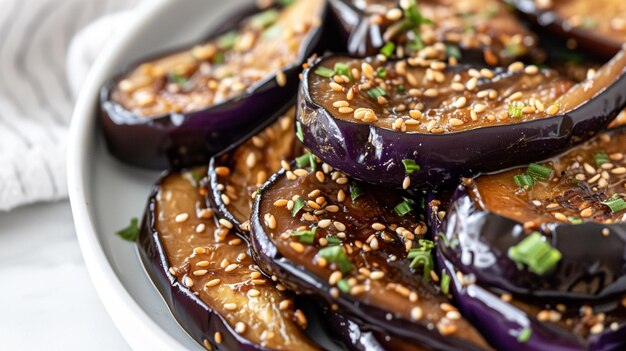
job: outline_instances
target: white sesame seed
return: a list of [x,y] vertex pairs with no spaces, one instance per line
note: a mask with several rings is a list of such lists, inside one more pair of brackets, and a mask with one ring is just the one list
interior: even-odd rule
[[175,216],[175,222],[180,223],[187,221],[189,217],[188,213],[181,213]]

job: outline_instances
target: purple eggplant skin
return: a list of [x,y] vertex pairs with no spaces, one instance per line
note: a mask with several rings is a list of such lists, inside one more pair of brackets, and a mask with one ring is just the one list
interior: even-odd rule
[[[464,285],[457,276],[454,264],[446,259],[445,255],[439,252],[438,257],[439,270],[444,269],[451,278],[450,289],[461,312],[489,341],[497,350],[518,351],[539,351],[543,350],[560,351],[580,351],[584,350],[603,351],[612,351],[623,350],[626,345],[626,324],[622,323],[617,330],[606,330],[598,335],[591,336],[587,347],[581,344],[575,336],[551,325],[539,322],[535,317],[528,314],[524,311],[504,301],[497,295],[477,284]],[[530,337],[526,342],[518,342],[518,336],[525,328],[529,328],[533,331]],[[437,246],[439,250],[443,245],[439,242]]]
[[588,53],[600,59],[608,60],[619,51],[623,43],[614,40],[580,27],[572,27],[566,23],[564,19],[548,9],[542,10],[536,6],[535,0],[504,0],[516,8],[521,13],[530,20],[540,26],[562,37],[575,39],[578,46]]
[[[163,244],[156,229],[156,221],[155,212],[157,204],[157,195],[161,184],[168,175],[164,174],[152,188],[142,221],[138,245],[139,254],[143,265],[155,286],[162,296],[171,312],[184,330],[201,345],[208,341],[213,350],[240,350],[244,351],[263,350],[269,350],[259,345],[254,344],[242,337],[228,324],[224,318],[206,304],[189,289],[183,286],[169,271],[169,260]],[[219,345],[214,342],[214,336],[216,332],[220,332],[222,336],[222,341]]]
[[446,184],[456,183],[461,177],[469,177],[526,164],[553,156],[574,145],[589,139],[609,124],[626,106],[626,69],[607,87],[585,103],[561,115],[511,124],[491,126],[464,131],[439,134],[424,134],[395,131],[360,122],[343,120],[334,117],[333,113],[313,101],[309,92],[309,77],[325,60],[321,59],[304,71],[299,91],[297,118],[303,133],[303,144],[325,162],[360,181],[400,188],[406,175],[402,159],[411,159],[421,166],[420,170],[409,175],[411,187],[436,189]]
[[260,206],[263,192],[270,187],[280,178],[285,176],[285,169],[281,169],[271,177],[259,190],[261,196],[257,196],[254,203],[250,226],[252,250],[252,257],[262,271],[269,275],[277,277],[278,281],[290,290],[308,295],[320,296],[328,305],[337,304],[341,312],[360,325],[366,325],[373,331],[394,335],[415,342],[428,348],[445,351],[472,350],[483,350],[482,348],[468,341],[449,336],[444,336],[427,328],[420,324],[397,318],[389,318],[389,311],[371,304],[366,304],[355,301],[346,294],[342,294],[337,298],[330,297],[330,291],[331,286],[328,281],[310,272],[307,267],[296,263],[283,256],[264,229],[260,213]]
[[[144,168],[155,169],[177,169],[208,162],[211,156],[227,147],[274,114],[277,106],[281,106],[295,95],[298,85],[301,66],[312,53],[322,50],[325,44],[322,39],[327,7],[325,4],[320,16],[321,24],[311,31],[301,46],[301,50],[296,61],[282,70],[287,80],[283,87],[278,84],[275,75],[269,76],[251,86],[241,94],[223,102],[198,111],[182,114],[170,113],[157,117],[143,117],[135,115],[110,99],[113,86],[124,74],[113,79],[102,88],[100,94],[100,118],[108,149],[115,157],[126,163]],[[241,16],[252,12],[248,9],[242,9],[235,19],[224,22],[224,29],[206,39],[210,40],[237,27]],[[156,56],[164,56],[177,50]]]
[[[440,249],[446,258],[465,273],[474,275],[483,284],[516,294],[559,303],[566,301],[591,302],[615,298],[620,299],[626,291],[626,225],[622,223],[606,224],[591,222],[576,224],[559,222],[550,224],[546,227],[551,244],[562,253],[562,259],[554,270],[543,275],[539,275],[525,270],[519,270],[516,265],[507,255],[508,249],[522,240],[524,235],[523,223],[477,208],[466,187],[461,184],[454,194],[441,225],[433,224],[434,230],[444,236],[448,242],[457,244]],[[607,229],[611,232],[608,236],[602,233]]]

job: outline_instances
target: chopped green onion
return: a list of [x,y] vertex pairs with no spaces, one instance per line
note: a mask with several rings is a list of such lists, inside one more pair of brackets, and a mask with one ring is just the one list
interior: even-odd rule
[[406,90],[405,86],[402,84],[401,84],[397,86],[397,92],[402,93]]
[[582,224],[583,222],[584,221],[580,218],[574,217],[575,216],[570,216],[569,215],[568,220],[571,224]]
[[387,94],[385,90],[378,86],[375,87],[370,89],[369,89],[367,93],[371,98],[376,100],[378,97],[383,96],[387,96]]
[[376,76],[380,78],[385,78],[387,73],[386,69],[382,67],[379,67],[376,72]]
[[292,217],[295,217],[300,210],[305,206],[305,203],[303,199],[301,198],[299,198],[294,201],[294,205],[291,212],[292,213]]
[[302,143],[304,138],[301,122],[300,124],[300,121],[297,121],[296,124],[296,134],[298,138]]
[[394,43],[392,42],[388,42],[380,49],[380,53],[385,56],[388,57],[390,57],[393,53],[394,52],[396,47]]
[[495,17],[498,13],[499,9],[497,4],[491,3],[487,8],[485,12],[485,16],[489,19],[491,19]]
[[449,57],[453,57],[457,59],[461,59],[462,54],[458,46],[456,45],[450,44],[446,44],[446,56]]
[[506,44],[505,49],[507,51],[508,55],[514,58],[524,55],[525,51],[524,47],[522,45],[515,41],[508,41],[510,42]]
[[584,17],[582,23],[582,27],[585,29],[593,29],[597,27],[598,23],[599,22],[595,19],[591,17]]
[[263,31],[261,35],[264,39],[272,40],[278,38],[283,32],[283,28],[280,26],[271,26]]
[[451,278],[447,273],[446,271],[442,270],[440,281],[440,285],[441,291],[444,295],[448,295],[450,286]]
[[430,252],[418,252],[414,254],[414,255],[409,267],[414,269],[418,267],[423,267],[423,280],[425,281],[429,280],[430,276],[430,272],[434,267],[434,263]]
[[363,188],[357,183],[353,183],[350,187],[350,191],[352,202],[356,201],[358,198],[364,194]]
[[511,117],[515,118],[519,118],[521,117],[523,113],[524,103],[518,102],[514,102],[514,103],[508,106],[508,113]]
[[169,80],[180,86],[182,86],[186,84],[188,80],[188,78],[183,75],[182,75],[175,71],[173,71],[169,73]]
[[130,225],[127,227],[121,230],[115,233],[123,239],[129,241],[136,241],[140,233],[138,225],[138,219],[134,216],[130,221]]
[[340,245],[341,243],[341,239],[335,236],[329,236],[325,239],[327,239],[328,243],[329,246]]
[[403,198],[403,199],[404,200],[394,207],[394,212],[399,216],[404,216],[409,213],[413,210],[413,205],[416,203],[412,200],[407,198]]
[[531,163],[528,167],[527,174],[532,177],[536,180],[549,180],[551,179],[553,174],[553,170],[549,167],[543,166],[535,163]]
[[294,0],[276,0],[276,2],[280,5],[284,7],[291,5],[296,1]]
[[250,19],[250,24],[254,27],[259,29],[263,29],[270,26],[278,20],[279,14],[276,9],[269,9],[253,16]]
[[408,159],[403,159],[402,162],[404,166],[406,175],[407,174],[411,174],[415,172],[420,170],[421,168],[414,160]]
[[346,273],[352,270],[353,266],[345,252],[342,246],[331,246],[329,247],[325,247],[319,250],[318,255],[323,258],[330,262],[335,263],[342,273]]
[[336,74],[346,76],[352,80],[352,77],[348,66],[346,63],[337,62],[334,66],[334,70]]
[[609,157],[605,152],[601,151],[594,153],[594,159],[597,166],[600,167],[602,164],[609,163]]
[[533,232],[517,244],[509,248],[508,253],[508,257],[519,265],[526,265],[531,272],[541,275],[554,268],[561,259],[562,255],[558,250],[554,248],[545,240],[541,234],[537,232]]
[[610,198],[609,199],[602,202],[602,203],[610,208],[613,214],[614,213],[619,212],[625,209],[626,209],[626,201],[624,201],[619,194],[615,194]]
[[309,230],[305,230],[292,232],[290,235],[293,237],[299,237],[299,241],[302,243],[309,244],[313,244],[315,238],[315,234],[318,227],[314,226]]
[[335,73],[335,71],[330,69],[326,67],[321,66],[317,68],[314,73],[320,76],[329,78],[333,76]]
[[235,45],[238,35],[239,34],[235,31],[231,31],[222,35],[217,39],[217,43],[218,47],[224,50],[228,50],[233,48]]
[[410,249],[408,255],[406,256],[410,259],[413,258],[418,254],[416,253],[425,252],[431,252],[435,245],[433,241],[425,239],[419,239],[418,242],[419,247],[414,248]]
[[517,341],[520,343],[525,343],[529,341],[532,335],[532,329],[529,327],[527,327],[522,330],[519,333],[517,337]]
[[527,174],[519,174],[521,175],[516,175],[513,177],[516,185],[527,190],[531,188],[534,184],[534,178]]
[[416,33],[414,39],[407,45],[410,50],[414,51],[418,51],[424,48],[424,45],[422,40],[421,39],[420,35]]
[[316,167],[316,163],[315,158],[313,154],[309,152],[306,153],[296,158],[296,163],[300,168],[310,166],[314,171]]
[[434,23],[431,19],[423,17],[417,6],[417,0],[408,0],[409,5],[404,11],[404,16],[410,25],[414,27],[419,28],[423,24],[432,24]]
[[213,57],[212,61],[214,65],[215,64],[221,64],[225,62],[225,57],[223,52],[217,52]]
[[342,292],[347,293],[349,292],[351,288],[350,285],[346,279],[341,279],[337,282],[337,286]]

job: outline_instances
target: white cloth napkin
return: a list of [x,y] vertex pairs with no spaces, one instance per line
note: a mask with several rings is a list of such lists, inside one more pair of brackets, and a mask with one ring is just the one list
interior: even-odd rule
[[[88,70],[99,50],[117,26],[118,21],[129,20],[130,13],[110,15],[121,10],[130,9],[138,0],[0,0],[0,93],[0,210],[5,211],[27,203],[62,199],[67,197],[66,171],[66,140],[71,113],[75,97]],[[89,22],[100,19],[86,27]]]

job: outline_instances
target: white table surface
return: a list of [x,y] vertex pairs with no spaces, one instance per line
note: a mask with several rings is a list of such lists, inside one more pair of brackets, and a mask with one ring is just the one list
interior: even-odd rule
[[5,213],[0,212],[0,295],[0,350],[128,350],[129,346],[116,328],[98,297],[87,271],[76,239],[69,202],[61,202],[30,205]]

